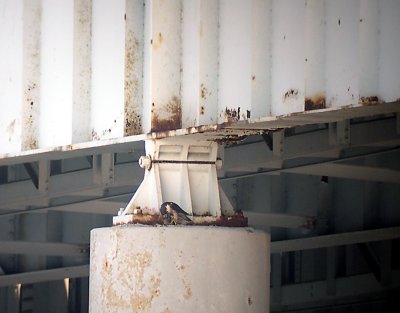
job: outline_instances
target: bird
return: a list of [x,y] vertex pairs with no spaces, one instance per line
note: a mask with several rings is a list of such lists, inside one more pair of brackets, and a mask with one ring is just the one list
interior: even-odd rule
[[160,208],[160,212],[162,215],[166,224],[172,224],[176,225],[179,224],[183,224],[183,225],[192,223],[192,220],[188,217],[188,213],[183,210],[179,205],[173,202],[163,202]]

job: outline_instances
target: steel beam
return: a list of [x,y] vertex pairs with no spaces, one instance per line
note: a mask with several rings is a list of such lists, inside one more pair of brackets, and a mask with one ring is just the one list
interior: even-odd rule
[[[376,294],[380,292],[387,292],[388,289],[377,282],[373,274],[362,274],[353,276],[338,278],[336,280],[336,292],[335,297],[327,292],[327,281],[319,281],[296,284],[281,286],[281,302],[275,302],[275,298],[271,298],[271,312],[279,312],[282,306],[288,311],[292,308],[307,308],[313,303],[318,303],[318,307],[322,304],[327,305],[337,303],[338,299],[345,299],[349,300],[353,297],[359,297],[365,295]],[[390,272],[394,282],[392,288],[400,287],[400,270]],[[271,288],[271,293],[274,293],[274,288]]]
[[[284,137],[284,149],[279,157],[272,152],[263,140],[235,145],[225,148],[224,170],[228,172],[247,171],[259,168],[281,168],[281,161],[302,157],[328,157],[332,159],[338,158],[343,145],[338,144],[330,145],[330,133],[329,129],[325,128]],[[397,123],[395,118],[390,118],[360,123],[350,124],[351,139],[349,143],[351,147],[366,146],[374,147],[378,146],[383,147],[395,146],[400,144],[400,134],[396,132],[396,127]]]
[[80,245],[73,244],[59,243],[42,242],[20,241],[0,241],[0,254],[12,254],[35,255],[60,256],[83,256],[88,255],[88,245],[84,244]]
[[[309,174],[313,172],[307,170],[314,167],[321,166],[333,163],[337,164],[336,163],[354,160],[367,157],[370,157],[382,154],[396,152],[400,150],[400,146],[396,146],[389,148],[385,148],[377,151],[376,149],[370,152],[364,152],[359,154],[355,154],[351,156],[334,158],[320,161],[309,162],[299,164],[291,165],[285,167],[277,168],[272,168],[265,170],[248,173],[220,178],[220,180],[224,181],[240,179],[256,176],[265,175],[276,175],[282,172],[287,172],[296,171]],[[389,182],[397,182],[397,178],[395,173],[396,171],[389,170],[385,171],[379,171],[382,169],[372,168],[370,170],[374,170],[379,179],[385,180],[385,174],[389,177],[386,179],[391,181]],[[319,173],[318,176],[329,176],[325,173]],[[336,175],[334,171],[331,171],[332,175]],[[362,173],[358,171],[359,177]],[[348,176],[348,174],[342,174]]]
[[321,164],[317,164],[313,165],[305,166],[289,169],[284,169],[281,171],[288,173],[311,175],[334,177],[350,179],[369,181],[383,182],[388,183],[400,183],[400,171],[383,168],[372,167],[368,166],[354,165],[343,164],[333,163],[325,163]]
[[[64,196],[103,196],[106,189],[110,187],[106,185],[96,185],[93,181],[93,173],[92,168],[78,171],[66,173],[49,177],[48,188],[47,194],[40,193],[32,184],[30,181],[22,181],[0,185],[0,210],[19,210],[25,206],[37,206],[37,202],[42,206],[43,201]],[[127,186],[133,189],[141,183],[143,176],[143,171],[137,163],[115,165],[113,175],[114,179],[113,188]]]
[[320,236],[305,238],[277,241],[271,243],[271,253],[281,253],[286,252],[320,248],[354,244],[387,240],[398,238],[400,238],[400,227],[389,227],[391,228],[386,228],[351,232]]
[[7,216],[18,215],[28,213],[46,213],[49,211],[72,212],[79,213],[104,214],[107,215],[115,215],[121,207],[125,207],[129,200],[132,196],[133,192],[123,193],[117,195],[106,197],[103,196],[88,200],[80,201],[59,205],[47,206],[35,208],[18,210],[12,210],[4,213],[0,213],[0,216]]
[[0,287],[13,285],[20,284],[28,284],[49,281],[61,280],[65,278],[69,278],[86,277],[89,275],[89,265],[87,264],[85,265],[75,266],[59,268],[55,269],[44,270],[29,272],[7,275],[0,276]]
[[304,216],[288,214],[272,213],[265,213],[248,211],[244,211],[244,216],[248,217],[249,225],[252,226],[276,227],[289,228],[312,228],[316,217],[310,216]]

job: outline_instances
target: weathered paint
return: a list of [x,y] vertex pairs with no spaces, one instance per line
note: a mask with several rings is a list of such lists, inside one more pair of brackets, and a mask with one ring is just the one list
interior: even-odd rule
[[209,125],[218,127],[262,129],[274,128],[276,123],[267,126],[267,120],[281,120],[301,114],[312,124],[312,114],[325,110],[331,111],[372,105],[377,106],[376,113],[386,112],[385,104],[400,99],[400,60],[397,53],[400,49],[400,2],[396,0],[339,1],[335,0],[253,0],[169,0],[118,0],[114,1],[70,0],[44,1],[0,0],[2,14],[0,37],[6,44],[0,49],[1,71],[0,109],[0,154],[14,154],[23,151],[79,144],[83,142],[122,138],[126,136],[157,132],[156,137],[176,135],[188,132],[175,130]]
[[201,227],[191,226],[167,226],[162,227],[125,225],[108,228],[96,229],[91,232],[89,312],[108,312],[112,313],[133,312],[197,312],[201,313],[232,312],[244,313],[248,312],[267,313],[269,309],[270,236],[268,234],[247,228]]

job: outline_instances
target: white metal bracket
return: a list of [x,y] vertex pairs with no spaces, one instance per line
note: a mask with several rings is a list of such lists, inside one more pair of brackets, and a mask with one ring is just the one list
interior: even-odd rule
[[235,212],[229,200],[219,185],[217,177],[217,169],[221,168],[223,162],[217,157],[218,151],[218,143],[211,141],[194,141],[187,138],[174,138],[147,140],[145,144],[146,155],[140,158],[139,163],[145,170],[144,179],[125,209],[120,210],[118,217],[114,217],[114,224],[123,220],[123,216],[136,214],[147,215],[160,215],[159,208],[163,202],[175,202],[190,215],[194,217],[215,218],[235,216]]

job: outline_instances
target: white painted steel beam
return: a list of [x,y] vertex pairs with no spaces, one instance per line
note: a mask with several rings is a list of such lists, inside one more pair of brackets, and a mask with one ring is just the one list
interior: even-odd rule
[[[294,168],[282,169],[282,159],[290,159],[299,157],[338,156],[339,147],[329,145],[329,132],[326,128],[309,133],[302,133],[291,136],[285,138],[284,152],[281,158],[276,157],[264,141],[254,142],[242,145],[236,145],[226,148],[224,152],[224,171],[254,171],[262,167],[275,168],[277,175],[281,171],[303,171],[308,174],[313,172],[313,167],[303,169],[298,166]],[[65,195],[74,196],[85,196],[98,198],[102,196],[106,187],[101,182],[99,186],[93,178],[93,170],[82,170],[49,177],[47,193],[39,193],[30,181],[22,181],[0,185],[0,210],[19,210],[24,206],[36,206],[43,207],[43,201],[56,197],[61,197]],[[362,146],[367,147],[382,146],[382,147],[395,145],[400,143],[400,136],[395,132],[396,124],[395,119],[378,120],[359,124],[351,125],[352,136],[351,141],[352,147]],[[141,182],[144,172],[136,163],[115,165],[113,176],[115,180],[110,187],[126,187],[125,192],[129,191],[129,186],[137,186]],[[99,212],[106,214],[110,210],[99,202]],[[344,176],[358,178],[354,175],[346,171],[341,171]],[[385,170],[377,169],[377,173],[385,178]],[[390,172],[392,179],[396,180],[396,172]],[[325,164],[328,168],[331,163],[317,164],[316,168]],[[75,204],[74,206],[79,212],[81,206]],[[82,211],[86,211],[87,205],[82,205]],[[63,153],[51,155],[55,157],[61,156]],[[254,173],[248,175],[259,175],[264,173]],[[339,172],[333,172],[333,176],[337,176]],[[319,175],[324,172],[315,171]],[[327,159],[328,162],[336,159]],[[130,145],[125,142],[126,147]],[[37,158],[43,156],[39,154]],[[361,175],[365,176],[361,170]],[[76,201],[71,198],[71,202]],[[71,209],[66,206],[66,210]],[[108,174],[104,177],[109,178]],[[109,169],[108,165],[105,170]]]
[[108,197],[103,196],[92,199],[75,202],[59,205],[46,206],[28,209],[14,210],[7,211],[6,213],[1,213],[0,216],[4,216],[19,215],[27,213],[46,213],[49,211],[70,212],[92,214],[115,215],[119,209],[125,207],[131,198],[133,193],[126,193]]
[[[382,154],[396,152],[400,150],[400,146],[396,146],[391,148],[379,150],[373,150],[373,152],[366,153],[362,153],[347,157],[329,159],[325,160],[299,164],[294,165],[290,165],[284,168],[272,168],[261,171],[255,171],[251,173],[240,174],[240,175],[224,177],[220,179],[224,181],[247,178],[250,177],[264,175],[278,175],[279,173],[294,170],[302,171],[303,168],[307,169],[311,169],[316,166],[321,166],[327,164],[348,161],[354,160],[367,157],[376,156]],[[375,168],[374,171],[377,177],[367,179],[374,181],[375,179],[378,181],[391,182],[389,183],[397,182],[395,175],[393,175],[394,170],[389,170],[385,171]],[[357,175],[346,173],[339,176],[340,173],[334,173],[335,177],[340,177],[358,179],[364,178],[361,173]],[[307,173],[305,169],[303,173]],[[309,171],[312,173],[312,170]],[[387,177],[385,178],[386,173]]]
[[[275,301],[275,299],[271,297],[271,311],[279,311],[279,306],[283,305],[286,309],[291,310],[291,306],[297,310],[300,305],[304,305],[314,303],[320,307],[324,305],[334,305],[338,303],[338,299],[346,299],[348,300],[354,297],[366,296],[383,292],[387,293],[388,289],[381,285],[375,278],[373,274],[362,274],[346,277],[336,278],[336,294],[332,295],[327,292],[328,281],[318,281],[296,284],[285,285],[281,287],[281,296],[280,301]],[[400,271],[396,270],[391,272],[391,274],[393,281],[391,288],[396,288],[400,286]],[[346,306],[346,300],[341,303]],[[271,290],[272,294],[274,291],[274,286]]]
[[[119,139],[132,135],[140,135],[133,140],[142,140],[140,134],[204,125],[212,125],[206,132],[214,131],[218,123],[230,122],[219,127],[228,128],[239,134],[245,129],[274,129],[306,124],[334,122],[359,116],[398,112],[400,61],[396,53],[400,48],[400,3],[396,1],[335,1],[217,0],[154,0],[76,1],[70,0],[44,1],[0,0],[2,13],[0,40],[8,43],[0,53],[1,65],[0,85],[5,86],[0,94],[0,134],[0,159],[35,154],[37,149],[81,149],[84,142],[89,141],[89,146],[96,146],[98,140]],[[182,135],[188,131],[163,133],[169,136]],[[397,101],[396,107],[384,104]]]
[[295,228],[312,228],[316,217],[306,216],[302,216],[289,214],[253,212],[251,211],[243,211],[244,215],[249,218],[248,219],[249,226],[258,227],[262,226],[267,227],[272,227]]
[[41,242],[19,241],[0,241],[0,254],[15,254],[36,255],[59,256],[83,256],[88,255],[88,245],[82,245],[62,243]]
[[89,274],[89,265],[78,265],[80,266],[75,266],[44,270],[29,272],[14,274],[0,276],[0,287],[9,286],[19,284],[29,284],[41,282],[60,280],[67,278],[72,278],[87,277]]
[[360,231],[327,235],[305,238],[271,242],[271,253],[280,253],[292,251],[296,251],[329,247],[354,244],[387,240],[400,238],[400,227],[393,227],[387,228]]
[[[224,170],[228,172],[231,171],[241,171],[256,170],[260,168],[282,168],[282,160],[286,160],[301,157],[325,157],[334,158],[339,157],[339,153],[344,146],[337,144],[331,145],[330,140],[329,129],[322,129],[311,132],[307,132],[285,137],[282,153],[278,158],[271,150],[264,141],[260,141],[241,145],[235,145],[225,148],[224,159]],[[396,130],[396,120],[392,118],[350,125],[351,139],[349,144],[353,147],[364,146],[374,147],[377,146],[386,147],[400,145],[400,137]]]
[[[49,179],[49,189],[47,194],[40,193],[34,186],[31,181],[23,181],[0,185],[0,209],[5,210],[20,210],[22,206],[34,206],[40,203],[44,200],[65,196],[98,197],[104,196],[105,188],[110,188],[111,186],[101,184],[99,185],[93,181],[93,170],[89,169],[52,176]],[[126,187],[132,190],[141,183],[144,173],[137,163],[131,164],[128,163],[115,166],[113,187]]]
[[[384,113],[400,112],[400,102],[396,102],[392,104],[384,104],[376,106],[368,106],[353,110],[347,109],[343,109],[339,111],[313,112],[309,113],[302,117],[298,115],[262,120],[258,120],[253,123],[238,124],[236,129],[231,125],[221,127],[216,125],[203,126],[194,129],[192,128],[176,130],[168,133],[169,136],[187,136],[191,137],[195,140],[223,139],[226,135],[238,134],[242,136],[254,134],[259,134],[259,129],[270,129],[331,122],[345,119]],[[8,165],[36,161],[40,159],[45,159],[50,160],[105,153],[110,151],[115,152],[132,152],[136,146],[142,149],[143,143],[139,142],[148,139],[157,138],[161,138],[168,135],[164,133],[158,135],[153,133],[151,134],[131,136],[114,139],[107,139],[50,148],[38,149],[34,151],[30,151],[0,154],[0,165]],[[365,128],[361,127],[351,128],[352,140],[352,144],[378,145],[381,140],[385,141],[381,144],[389,145],[391,140],[398,142],[398,134],[387,130],[386,127],[390,127],[391,122],[384,121],[376,121],[375,128]],[[288,153],[286,149],[284,153]]]
[[334,177],[367,181],[372,181],[390,183],[400,183],[400,171],[383,168],[371,167],[367,166],[355,165],[342,164],[334,163],[326,163],[322,164],[318,164],[306,166],[302,166],[297,168],[289,169],[284,169],[281,171],[288,173],[311,175]]

